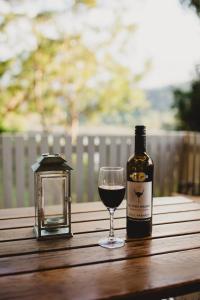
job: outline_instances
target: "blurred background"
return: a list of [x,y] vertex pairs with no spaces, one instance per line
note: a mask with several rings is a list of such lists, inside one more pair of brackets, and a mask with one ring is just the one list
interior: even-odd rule
[[[0,161],[0,207],[33,205],[33,177],[29,167],[42,152],[62,152],[75,169],[73,184],[74,201],[89,201],[97,200],[96,186],[99,166],[103,164],[112,165],[124,165],[128,157],[133,151],[133,127],[137,124],[145,124],[153,138],[149,139],[148,150],[157,164],[155,194],[163,196],[179,191],[200,194],[200,139],[198,133],[200,127],[200,2],[196,0],[108,0],[0,0]],[[182,157],[182,153],[187,153],[187,157]]]
[[[192,104],[192,97],[199,99],[200,95],[199,87],[200,73],[200,34],[199,1],[159,0],[126,0],[122,1],[88,0],[83,1],[67,0],[35,0],[0,0],[0,119],[0,130],[13,132],[20,131],[69,131],[73,134],[80,132],[114,132],[117,125],[120,131],[132,130],[134,124],[145,123],[149,129],[181,129],[196,130],[200,129],[200,120],[195,121],[196,107],[200,108],[199,100],[194,103],[193,122],[190,122],[190,111]],[[186,113],[188,120],[184,119]]]

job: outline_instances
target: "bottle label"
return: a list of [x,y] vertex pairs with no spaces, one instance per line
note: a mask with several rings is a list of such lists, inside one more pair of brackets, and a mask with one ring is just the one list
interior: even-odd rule
[[128,217],[135,219],[146,219],[151,217],[152,193],[152,182],[134,182],[128,181],[127,184],[127,211]]

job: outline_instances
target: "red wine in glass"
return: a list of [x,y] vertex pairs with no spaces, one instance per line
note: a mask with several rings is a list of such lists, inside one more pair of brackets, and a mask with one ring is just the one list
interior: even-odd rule
[[98,187],[99,195],[102,201],[107,208],[117,208],[121,203],[124,198],[125,192],[125,187],[120,185],[112,186],[102,185]]

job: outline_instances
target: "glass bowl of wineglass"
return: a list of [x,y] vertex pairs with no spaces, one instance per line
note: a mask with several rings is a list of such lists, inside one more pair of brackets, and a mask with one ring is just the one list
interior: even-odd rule
[[99,172],[98,187],[99,195],[103,203],[109,211],[110,217],[110,227],[109,236],[100,240],[99,245],[105,248],[118,248],[124,246],[125,242],[123,238],[115,237],[114,232],[114,228],[113,224],[114,218],[114,213],[116,209],[121,203],[124,198],[125,193],[125,189],[124,170],[122,167],[101,167]]

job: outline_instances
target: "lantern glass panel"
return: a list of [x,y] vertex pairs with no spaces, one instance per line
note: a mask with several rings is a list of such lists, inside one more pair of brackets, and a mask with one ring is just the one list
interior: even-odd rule
[[[57,227],[61,227],[67,224],[67,207],[68,185],[68,180],[66,172],[44,172],[40,175],[41,177],[41,188],[42,194],[41,192],[42,224],[42,228],[49,228],[49,230]],[[53,216],[51,205],[56,205],[56,210]]]

